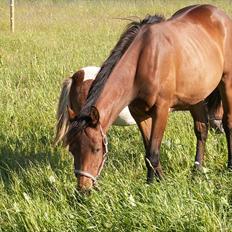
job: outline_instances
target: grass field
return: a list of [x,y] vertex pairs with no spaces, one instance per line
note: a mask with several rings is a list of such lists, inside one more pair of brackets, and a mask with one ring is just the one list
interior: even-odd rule
[[8,1],[1,1],[0,6],[0,231],[79,231],[197,231],[222,232],[232,231],[232,173],[226,171],[227,153],[224,135],[219,135],[210,131],[207,147],[205,174],[193,176],[192,169],[195,153],[195,139],[192,120],[189,113],[173,113],[169,119],[162,146],[161,160],[165,173],[165,180],[151,185],[146,185],[146,170],[143,157],[144,153],[143,145],[136,126],[121,128],[112,127],[109,133],[110,147],[109,157],[101,176],[99,183],[100,191],[94,191],[88,198],[75,193],[76,180],[73,174],[73,159],[65,149],[52,147],[57,102],[62,80],[81,67],[89,65],[100,65],[108,55],[128,22],[116,18],[122,17],[137,16],[142,18],[147,14],[159,13],[168,17],[181,7],[198,2],[210,2],[220,7],[232,16],[232,1],[176,1],[159,0],[138,1],[51,1],[47,0],[37,1],[17,0],[16,5],[16,33],[9,33]]

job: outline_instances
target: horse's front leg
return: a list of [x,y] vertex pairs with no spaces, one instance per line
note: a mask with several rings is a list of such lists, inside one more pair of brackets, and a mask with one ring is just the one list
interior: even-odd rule
[[[150,146],[150,142],[152,123],[152,118],[145,113],[145,112],[138,109],[138,107],[137,107],[132,104],[129,107],[130,112],[137,124],[143,139],[144,146],[146,153],[145,157],[149,157]],[[146,164],[148,171],[148,175],[147,179],[150,179],[149,175],[153,175],[153,168],[146,160]]]
[[156,176],[158,180],[162,178],[163,174],[162,169],[160,162],[160,149],[161,143],[166,125],[167,123],[168,114],[169,110],[169,105],[167,104],[162,104],[162,106],[155,107],[154,111],[152,114],[152,127],[150,140],[149,149],[147,153],[146,154],[146,164],[148,173],[147,174],[147,182],[149,183],[153,182],[154,176],[155,175]]
[[195,166],[198,170],[199,169],[202,167],[203,159],[204,161],[205,147],[206,141],[208,133],[208,124],[207,109],[204,103],[202,102],[198,104],[191,107],[190,112],[193,118],[194,122],[194,130],[197,140],[196,151],[195,162]]

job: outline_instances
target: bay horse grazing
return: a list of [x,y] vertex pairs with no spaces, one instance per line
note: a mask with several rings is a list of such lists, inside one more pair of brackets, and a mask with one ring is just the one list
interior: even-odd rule
[[195,164],[198,168],[202,165],[208,128],[205,101],[214,103],[216,109],[222,100],[223,107],[223,125],[226,135],[228,147],[228,168],[232,168],[232,52],[232,21],[228,16],[216,7],[209,5],[194,5],[182,9],[176,12],[170,19],[166,20],[159,16],[149,16],[140,22],[133,22],[121,36],[118,42],[102,66],[90,89],[87,100],[78,116],[70,115],[70,120],[73,120],[67,135],[67,142],[70,151],[74,157],[74,163],[79,189],[83,191],[89,190],[94,186],[97,177],[101,172],[107,152],[107,146],[106,133],[122,109],[128,105],[131,113],[135,120],[141,132],[146,152],[145,158],[147,169],[147,181],[151,182],[155,177],[162,178],[162,169],[160,163],[160,147],[167,121],[169,109],[189,109],[194,120],[194,129],[197,139],[197,144]]
[[[60,141],[65,145],[66,136],[66,132],[68,131],[70,124],[73,120],[69,120],[69,115],[78,115],[86,101],[89,90],[92,83],[99,71],[101,67],[92,66],[88,66],[82,68],[75,73],[70,77],[64,80],[63,85],[59,99],[57,114],[56,134],[54,142],[56,146]],[[136,123],[130,113],[128,107],[125,107],[120,113],[112,125],[122,126],[135,125]]]
[[[54,144],[56,145],[60,142],[65,143],[66,137],[65,135],[69,128],[70,124],[73,121],[68,119],[74,115],[78,115],[86,101],[88,94],[90,88],[92,83],[96,77],[101,67],[92,66],[88,66],[82,68],[76,72],[70,77],[64,80],[63,85],[59,99],[57,114],[56,135],[55,137]],[[206,102],[209,115],[209,125],[213,128],[219,132],[222,132],[222,128],[221,121],[223,112],[222,107],[216,109],[213,107],[208,107],[209,106],[213,105]],[[112,125],[120,126],[124,126],[135,125],[136,123],[130,113],[128,107],[125,107],[120,113]],[[168,110],[173,112],[173,109]]]

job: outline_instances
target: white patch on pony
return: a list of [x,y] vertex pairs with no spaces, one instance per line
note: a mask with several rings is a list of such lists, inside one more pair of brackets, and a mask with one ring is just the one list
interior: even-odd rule
[[118,117],[114,122],[113,125],[124,126],[131,125],[135,125],[136,123],[132,116],[131,115],[128,107],[125,107],[120,113]]
[[84,67],[80,69],[84,71],[84,81],[89,80],[93,80],[95,79],[97,75],[100,70],[100,67],[92,66],[86,66],[88,67]]
[[[136,123],[132,116],[131,115],[129,111],[128,107],[125,107],[121,112],[118,117],[113,124],[113,125],[122,126],[135,125]],[[89,80],[93,80],[95,79],[97,75],[100,70],[100,67],[92,66],[86,66],[88,67],[84,67],[80,69],[84,71],[84,81]]]

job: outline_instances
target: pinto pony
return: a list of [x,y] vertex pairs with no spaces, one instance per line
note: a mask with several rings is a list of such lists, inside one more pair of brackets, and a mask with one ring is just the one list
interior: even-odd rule
[[106,133],[124,107],[128,105],[131,113],[141,132],[146,152],[145,158],[147,169],[147,181],[152,182],[155,176],[161,179],[163,174],[160,162],[160,147],[168,117],[169,108],[189,110],[194,120],[194,129],[197,139],[197,145],[195,163],[196,167],[201,167],[203,160],[208,128],[208,123],[205,101],[211,102],[218,108],[222,99],[224,114],[222,119],[228,146],[228,168],[232,168],[232,29],[232,20],[223,12],[212,5],[194,5],[182,9],[176,12],[170,19],[166,20],[159,16],[149,16],[139,22],[132,22],[121,36],[118,42],[102,66],[89,91],[87,100],[78,115],[70,114],[71,124],[66,136],[66,143],[74,157],[74,165],[79,189],[83,191],[91,189],[96,182],[96,178],[101,172],[107,152],[107,146]]
[[[56,118],[57,118],[56,133],[54,143],[56,146],[60,141],[65,145],[66,138],[66,134],[69,128],[71,122],[69,119],[74,115],[78,115],[81,109],[86,101],[90,87],[92,83],[100,69],[100,67],[92,66],[88,66],[83,68],[82,68],[75,73],[70,77],[64,80],[62,90],[60,95],[59,100]],[[113,125],[124,126],[135,125],[136,123],[130,113],[128,107],[125,107],[120,113],[116,120],[114,121]]]

